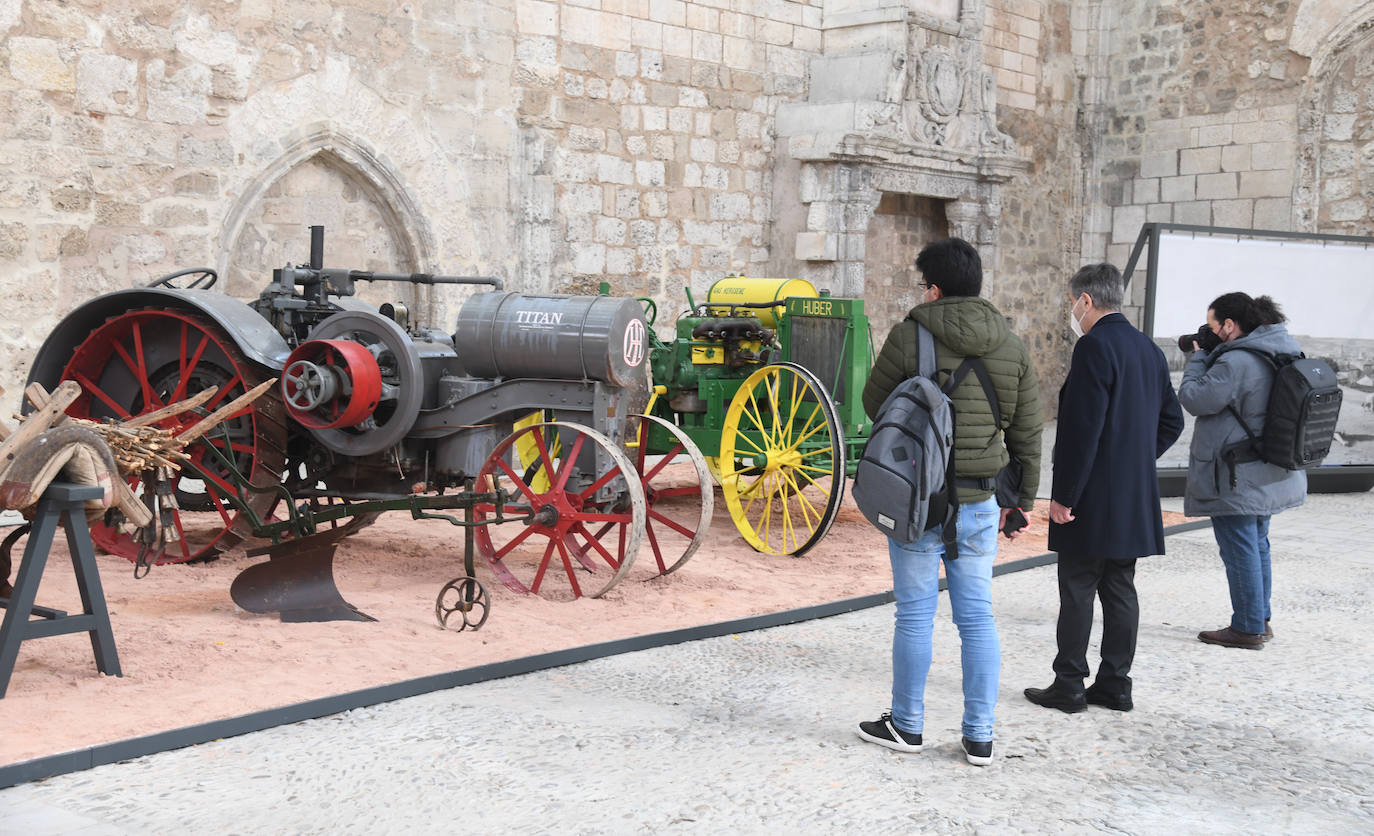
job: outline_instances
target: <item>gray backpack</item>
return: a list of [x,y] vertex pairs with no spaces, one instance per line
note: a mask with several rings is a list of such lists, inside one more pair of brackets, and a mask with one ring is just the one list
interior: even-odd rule
[[986,391],[992,388],[979,358],[965,358],[943,388],[935,382],[936,368],[934,337],[928,329],[917,323],[917,375],[903,380],[889,395],[880,408],[857,467],[852,493],[860,511],[874,526],[898,542],[910,543],[919,539],[926,530],[941,526],[948,560],[957,558],[955,524],[958,505],[952,452],[955,438],[954,412],[947,393],[955,389],[970,370],[976,372]]

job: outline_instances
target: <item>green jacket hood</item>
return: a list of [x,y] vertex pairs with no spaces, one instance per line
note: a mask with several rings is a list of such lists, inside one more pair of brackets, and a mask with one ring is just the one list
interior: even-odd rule
[[933,302],[918,305],[910,311],[909,316],[928,328],[936,339],[958,355],[967,356],[982,356],[988,354],[1005,342],[1011,333],[1004,316],[988,301],[979,297],[945,297]]

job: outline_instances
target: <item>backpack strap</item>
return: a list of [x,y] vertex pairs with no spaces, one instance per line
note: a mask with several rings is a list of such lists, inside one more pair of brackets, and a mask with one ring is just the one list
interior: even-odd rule
[[[1241,463],[1260,460],[1261,438],[1251,428],[1234,405],[1227,403],[1227,409],[1239,424],[1247,436],[1247,440],[1227,445],[1221,452],[1222,461],[1227,465],[1229,476],[1229,484],[1232,489],[1237,488],[1236,466]],[[1230,350],[1243,351],[1260,358],[1277,374],[1278,368],[1306,355],[1301,353],[1297,355],[1286,354],[1280,355],[1249,346],[1237,346]],[[1215,362],[1218,355],[1214,354],[1206,360],[1208,366]]]

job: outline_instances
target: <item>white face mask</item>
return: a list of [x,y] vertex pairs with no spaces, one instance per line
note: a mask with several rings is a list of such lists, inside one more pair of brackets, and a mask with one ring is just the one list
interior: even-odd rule
[[[1070,313],[1070,326],[1076,338],[1080,338],[1084,336],[1084,331],[1082,327],[1081,320],[1075,313],[1078,303],[1076,299]],[[1087,316],[1085,311],[1084,317]]]

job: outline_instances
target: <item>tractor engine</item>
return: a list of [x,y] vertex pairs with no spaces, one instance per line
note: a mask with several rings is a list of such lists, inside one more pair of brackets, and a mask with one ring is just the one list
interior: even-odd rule
[[669,407],[675,412],[704,413],[709,410],[709,396],[703,393],[703,386],[712,389],[712,382],[738,381],[754,368],[769,363],[777,347],[776,330],[783,302],[788,297],[815,298],[818,294],[813,285],[805,280],[728,277],[715,282],[709,290],[707,302],[677,320],[675,341],[659,346],[651,359],[654,381],[668,388]]

